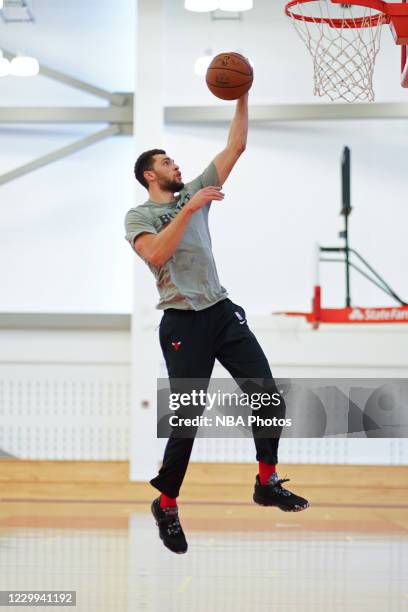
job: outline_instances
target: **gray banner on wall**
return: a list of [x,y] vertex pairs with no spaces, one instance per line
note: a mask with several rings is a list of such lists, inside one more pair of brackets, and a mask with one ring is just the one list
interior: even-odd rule
[[361,438],[404,438],[408,436],[408,379],[377,379],[373,378],[357,379],[307,379],[301,378],[268,380],[264,379],[201,379],[169,379],[159,378],[157,389],[157,434],[159,438],[177,437],[226,438],[272,437],[294,438],[356,437]]

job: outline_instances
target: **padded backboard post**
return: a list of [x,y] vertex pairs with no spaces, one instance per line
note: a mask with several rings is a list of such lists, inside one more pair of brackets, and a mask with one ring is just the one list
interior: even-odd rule
[[[408,71],[407,52],[408,44],[403,44],[401,50],[401,83],[402,87],[407,88],[408,88]],[[403,3],[406,4],[408,0],[402,0]]]

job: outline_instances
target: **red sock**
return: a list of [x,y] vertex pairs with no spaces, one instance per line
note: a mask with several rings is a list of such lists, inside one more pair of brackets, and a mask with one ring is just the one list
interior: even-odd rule
[[160,496],[160,507],[162,508],[169,507],[173,507],[177,505],[176,498],[167,497],[167,496],[162,493]]
[[261,462],[259,462],[259,476],[260,484],[263,485],[267,484],[270,476],[274,473],[276,472],[276,465],[272,464],[268,464]]

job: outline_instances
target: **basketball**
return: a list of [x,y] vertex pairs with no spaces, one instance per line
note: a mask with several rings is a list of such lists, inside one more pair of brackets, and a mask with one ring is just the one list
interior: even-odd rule
[[209,89],[216,97],[225,100],[236,100],[246,93],[251,88],[253,81],[253,69],[247,59],[238,53],[232,52],[230,53],[222,53],[216,56],[212,61],[207,70],[206,77],[206,82]]

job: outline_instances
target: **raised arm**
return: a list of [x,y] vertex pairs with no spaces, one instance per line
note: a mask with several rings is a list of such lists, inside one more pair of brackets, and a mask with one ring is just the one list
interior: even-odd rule
[[221,185],[223,185],[240,156],[245,150],[247,141],[248,127],[248,93],[238,99],[236,106],[235,114],[230,127],[227,145],[225,149],[214,158],[213,162],[216,168]]

